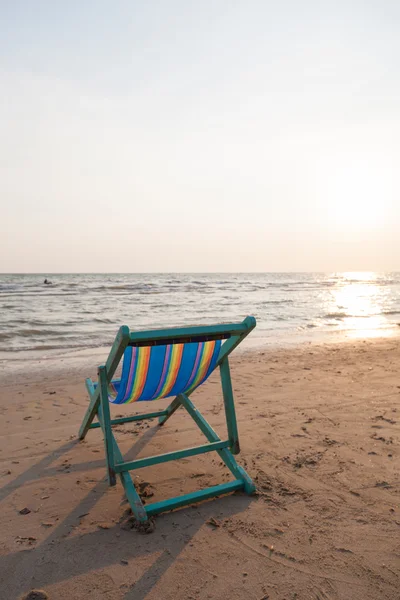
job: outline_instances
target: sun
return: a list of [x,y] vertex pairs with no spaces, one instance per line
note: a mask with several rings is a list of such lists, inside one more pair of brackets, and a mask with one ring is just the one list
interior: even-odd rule
[[329,183],[328,200],[328,214],[330,221],[330,225],[339,230],[346,231],[374,231],[384,227],[386,218],[386,196],[385,183],[378,172],[374,171],[368,172],[350,165],[333,174]]

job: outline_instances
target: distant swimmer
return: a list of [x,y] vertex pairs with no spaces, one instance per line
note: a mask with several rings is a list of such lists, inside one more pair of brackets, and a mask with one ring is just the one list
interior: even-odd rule
[[53,283],[46,278],[44,281],[45,282],[43,283],[48,285]]

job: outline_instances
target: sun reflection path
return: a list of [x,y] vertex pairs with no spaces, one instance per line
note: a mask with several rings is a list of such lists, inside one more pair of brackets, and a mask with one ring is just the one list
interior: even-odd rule
[[385,309],[386,291],[381,276],[373,272],[349,272],[340,274],[337,278],[336,284],[331,290],[331,297],[328,308],[328,316],[339,320],[339,329],[346,332],[348,336],[359,338],[389,336],[394,334],[393,323],[389,322],[384,313]]

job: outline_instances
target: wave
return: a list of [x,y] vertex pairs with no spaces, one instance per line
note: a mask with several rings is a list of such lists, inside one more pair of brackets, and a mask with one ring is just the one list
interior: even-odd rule
[[155,287],[159,287],[158,284],[154,284],[148,283],[150,284],[132,284],[110,285],[105,285],[94,287],[87,288],[92,291],[113,290],[126,290],[147,289]]
[[333,313],[328,313],[323,316],[322,318],[331,319],[341,319],[352,316],[344,312],[331,312]]
[[50,298],[53,297],[76,296],[80,293],[78,292],[63,292],[60,287],[58,292],[49,290],[43,291],[45,290],[39,290],[33,294],[31,291],[27,292],[23,290],[17,292],[9,293],[0,293],[0,297],[5,298],[10,298],[14,297],[21,298],[34,298],[39,297],[41,298],[46,297]]
[[[99,343],[86,343],[84,346],[82,343],[64,344],[55,345],[55,344],[45,344],[36,344],[28,345],[21,347],[12,347],[7,349],[8,352],[14,353],[35,351],[60,350],[58,351],[68,350],[72,350],[92,348],[98,348],[103,346]],[[107,340],[105,342],[107,345]],[[110,341],[108,339],[108,344]]]
[[53,338],[57,338],[61,341],[73,338],[84,340],[91,333],[87,334],[83,331],[62,331],[55,329],[45,329],[25,328],[17,329],[13,328],[12,330],[6,331],[0,331],[0,340],[9,340],[15,338],[24,338],[28,339],[49,337]]
[[99,323],[110,324],[114,324],[114,322],[112,319],[106,318],[105,318],[96,317],[91,320],[94,322]]
[[290,299],[287,299],[283,300],[269,300],[263,301],[258,303],[258,306],[269,305],[274,305],[289,304],[293,304],[294,302],[294,300]]
[[327,319],[338,319],[338,320],[346,318],[368,318],[385,315],[386,316],[391,316],[400,315],[400,310],[387,310],[385,311],[381,311],[365,314],[354,314],[343,312],[336,312],[328,313],[322,316],[322,318]]
[[14,332],[0,332],[0,341],[11,339],[15,336]]
[[[65,338],[65,332],[61,332],[54,329],[46,329],[28,328],[24,328],[17,331],[14,331],[14,335],[19,336],[57,336],[61,338]],[[70,335],[75,335],[72,331]]]

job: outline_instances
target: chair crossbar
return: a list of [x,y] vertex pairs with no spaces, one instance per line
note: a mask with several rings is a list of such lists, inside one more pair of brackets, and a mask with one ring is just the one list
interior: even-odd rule
[[[144,420],[149,419],[153,419],[159,417],[168,416],[168,411],[166,410],[159,411],[145,414],[123,417],[110,420],[111,425],[115,425],[132,422]],[[101,427],[100,423],[91,423],[89,429],[95,428],[99,428]]]
[[124,471],[132,470],[170,461],[206,453],[211,451],[215,451],[219,449],[226,448],[229,446],[229,440],[226,440],[202,445],[162,454],[135,460],[115,465],[115,471],[118,473]]
[[237,490],[243,489],[244,485],[242,480],[237,479],[232,481],[228,482],[191,493],[179,496],[159,502],[146,505],[145,509],[148,516],[152,516],[161,512],[164,512],[185,506],[212,498],[218,496],[228,494]]
[[222,340],[229,339],[232,335],[229,333],[221,334],[214,334],[204,335],[200,334],[187,336],[166,338],[153,340],[143,341],[131,341],[128,345],[133,347],[154,346],[165,345],[166,343],[171,344],[181,344],[195,342],[204,342],[218,340]]
[[151,345],[151,342],[158,342],[164,344],[167,342],[170,343],[172,339],[176,343],[180,343],[181,339],[190,338],[197,341],[201,338],[208,337],[209,340],[218,339],[225,339],[217,336],[226,336],[227,338],[231,336],[239,336],[247,332],[249,328],[246,321],[238,324],[230,324],[207,326],[197,326],[191,327],[156,330],[152,330],[136,332],[131,332],[130,335],[129,345],[143,343],[143,345]]

